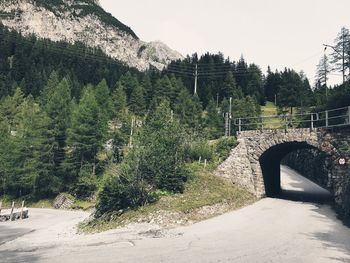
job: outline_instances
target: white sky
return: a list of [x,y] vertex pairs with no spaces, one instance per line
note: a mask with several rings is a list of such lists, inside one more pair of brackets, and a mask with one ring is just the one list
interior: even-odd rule
[[[268,64],[273,69],[281,70],[285,67],[291,67],[298,71],[303,70],[312,84],[314,83],[315,69],[323,53],[323,43],[333,44],[334,39],[342,26],[350,28],[350,0],[222,0],[99,0],[105,10],[111,13],[122,22],[131,27],[136,34],[144,41],[160,40],[184,55],[191,54],[197,52],[201,54],[208,51],[212,53],[223,52],[225,56],[237,61],[242,54],[248,63],[257,63],[265,73]],[[340,82],[342,78],[333,76],[332,83]]]

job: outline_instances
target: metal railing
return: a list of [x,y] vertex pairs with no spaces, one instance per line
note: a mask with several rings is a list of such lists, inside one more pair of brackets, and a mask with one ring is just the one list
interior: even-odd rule
[[266,116],[253,117],[235,118],[234,121],[234,125],[237,126],[238,133],[245,130],[250,130],[283,129],[287,130],[291,128],[308,128],[312,129],[321,128],[328,128],[344,126],[350,125],[350,106],[341,108],[328,110],[315,113],[313,112],[307,112],[295,114],[285,114]]

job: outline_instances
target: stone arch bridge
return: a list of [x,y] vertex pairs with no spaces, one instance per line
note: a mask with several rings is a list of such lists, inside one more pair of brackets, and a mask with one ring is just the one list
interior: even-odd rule
[[302,149],[316,149],[329,157],[331,163],[328,178],[326,178],[327,184],[322,186],[337,194],[343,177],[349,175],[349,170],[348,166],[339,166],[338,161],[344,155],[335,147],[337,139],[329,131],[322,129],[317,129],[311,130],[306,127],[301,129],[250,131],[243,131],[238,136],[238,146],[232,150],[230,155],[216,170],[215,174],[229,179],[233,182],[242,186],[258,197],[271,196],[278,194],[281,189],[280,184],[280,164],[282,160],[288,153]]

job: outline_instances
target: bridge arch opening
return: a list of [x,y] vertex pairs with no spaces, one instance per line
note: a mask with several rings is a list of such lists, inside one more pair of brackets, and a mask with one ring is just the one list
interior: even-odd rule
[[[273,146],[268,149],[260,156],[259,161],[262,173],[265,189],[265,193],[267,197],[275,197],[282,196],[289,199],[292,199],[296,197],[295,192],[293,197],[292,192],[283,191],[282,194],[281,181],[281,163],[284,158],[290,153],[300,150],[312,149],[321,152],[320,150],[306,142],[301,142],[294,141],[278,144]],[[321,187],[326,187],[322,185]]]

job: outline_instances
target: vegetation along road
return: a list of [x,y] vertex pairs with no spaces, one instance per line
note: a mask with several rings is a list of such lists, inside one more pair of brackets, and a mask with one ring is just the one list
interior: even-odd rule
[[300,197],[304,201],[291,201],[283,198],[279,199],[266,198],[254,204],[239,210],[189,226],[172,229],[163,229],[155,225],[145,224],[134,224],[118,230],[113,230],[96,234],[76,234],[76,224],[89,216],[86,212],[78,212],[36,209],[31,210],[31,219],[10,223],[0,223],[0,262],[7,262],[346,262],[350,260],[350,229],[342,225],[328,204],[317,204],[308,202],[308,193],[314,198],[316,194],[323,200],[329,194],[287,167],[282,167],[282,185],[284,189],[292,191],[295,200],[298,196],[298,192],[303,193]]

